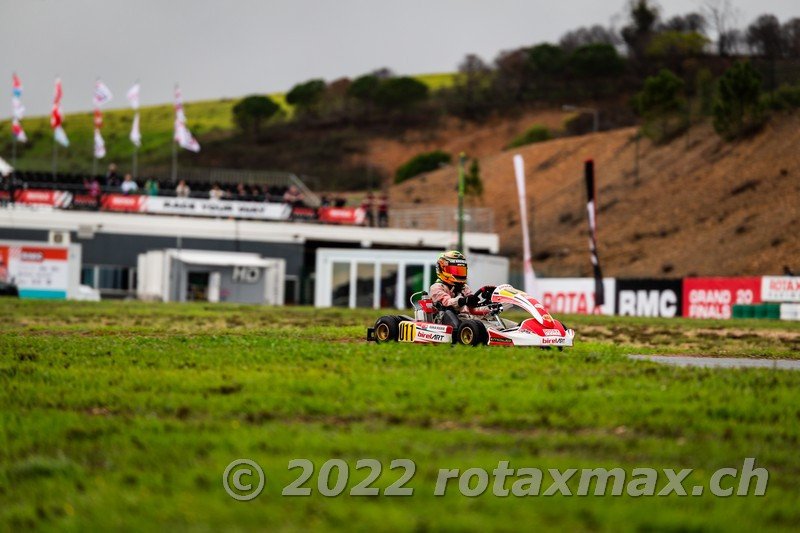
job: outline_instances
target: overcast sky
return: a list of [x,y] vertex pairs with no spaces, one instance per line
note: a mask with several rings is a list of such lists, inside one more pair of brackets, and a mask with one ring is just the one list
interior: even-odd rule
[[[24,86],[23,102],[30,116],[50,113],[54,76],[61,76],[64,90],[62,109],[67,112],[90,110],[94,81],[99,76],[115,94],[109,108],[125,107],[125,92],[138,79],[142,84],[142,105],[171,102],[173,84],[179,81],[186,101],[242,96],[257,92],[285,92],[295,83],[318,77],[329,81],[343,76],[354,77],[384,66],[399,74],[452,72],[467,53],[475,53],[490,62],[500,51],[547,41],[556,42],[565,31],[592,24],[622,26],[625,0],[489,0],[23,0],[0,0],[0,80],[7,80],[0,99],[0,118],[11,116],[11,74],[16,70]],[[732,0],[739,11],[739,27],[744,27],[762,12],[776,14],[782,22],[800,14],[800,0]],[[663,17],[697,10],[702,0],[660,0]]]

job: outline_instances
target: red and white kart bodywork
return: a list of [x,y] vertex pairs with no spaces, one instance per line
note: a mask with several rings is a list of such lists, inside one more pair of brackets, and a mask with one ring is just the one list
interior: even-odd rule
[[[458,343],[474,345],[482,344],[508,346],[566,347],[573,346],[575,333],[553,318],[535,298],[507,284],[494,288],[489,299],[488,289],[483,288],[476,293],[483,296],[484,306],[470,310],[469,317],[463,318],[456,332],[452,326],[435,322],[437,312],[432,301],[425,292],[412,294],[411,302],[415,310],[415,318],[401,315],[387,315],[380,318],[374,328],[369,328],[367,338],[379,342],[395,341],[425,344],[430,343]],[[532,316],[518,323],[500,318],[498,314],[513,307],[518,307]],[[418,301],[413,301],[416,295],[423,295]]]

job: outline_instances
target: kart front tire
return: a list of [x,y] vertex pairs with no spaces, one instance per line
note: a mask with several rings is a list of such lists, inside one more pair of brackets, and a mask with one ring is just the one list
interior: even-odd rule
[[375,325],[375,339],[377,343],[397,341],[399,334],[399,327],[400,319],[396,316],[387,315],[378,319]]
[[477,321],[473,320],[465,320],[460,324],[456,336],[458,344],[477,346],[484,343],[485,330],[482,325]]

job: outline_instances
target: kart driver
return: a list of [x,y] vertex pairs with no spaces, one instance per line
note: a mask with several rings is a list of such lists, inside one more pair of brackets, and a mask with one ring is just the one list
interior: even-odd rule
[[482,302],[478,295],[475,295],[466,283],[467,279],[467,260],[461,252],[453,250],[440,254],[436,266],[436,272],[438,279],[431,287],[429,292],[433,303],[444,311],[441,322],[457,328],[461,321],[459,315],[465,316],[471,314],[485,314],[476,309]]

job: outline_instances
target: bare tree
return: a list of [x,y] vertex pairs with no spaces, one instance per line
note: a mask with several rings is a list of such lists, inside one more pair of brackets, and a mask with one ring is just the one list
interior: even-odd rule
[[731,39],[735,36],[735,27],[738,23],[739,13],[738,9],[733,6],[731,0],[703,0],[701,11],[716,35],[717,49],[718,55],[723,56],[731,54],[734,43]]
[[795,17],[784,24],[782,28],[783,37],[786,48],[787,57],[795,59],[800,58],[800,17]]
[[662,24],[657,28],[661,31],[674,31],[684,33],[696,33],[705,35],[708,24],[703,14],[699,13],[689,13],[683,16],[679,15],[674,16]]
[[773,15],[764,14],[760,16],[751,24],[747,28],[746,37],[747,43],[753,53],[773,60],[782,56],[785,48],[784,45],[781,25],[777,18]]

